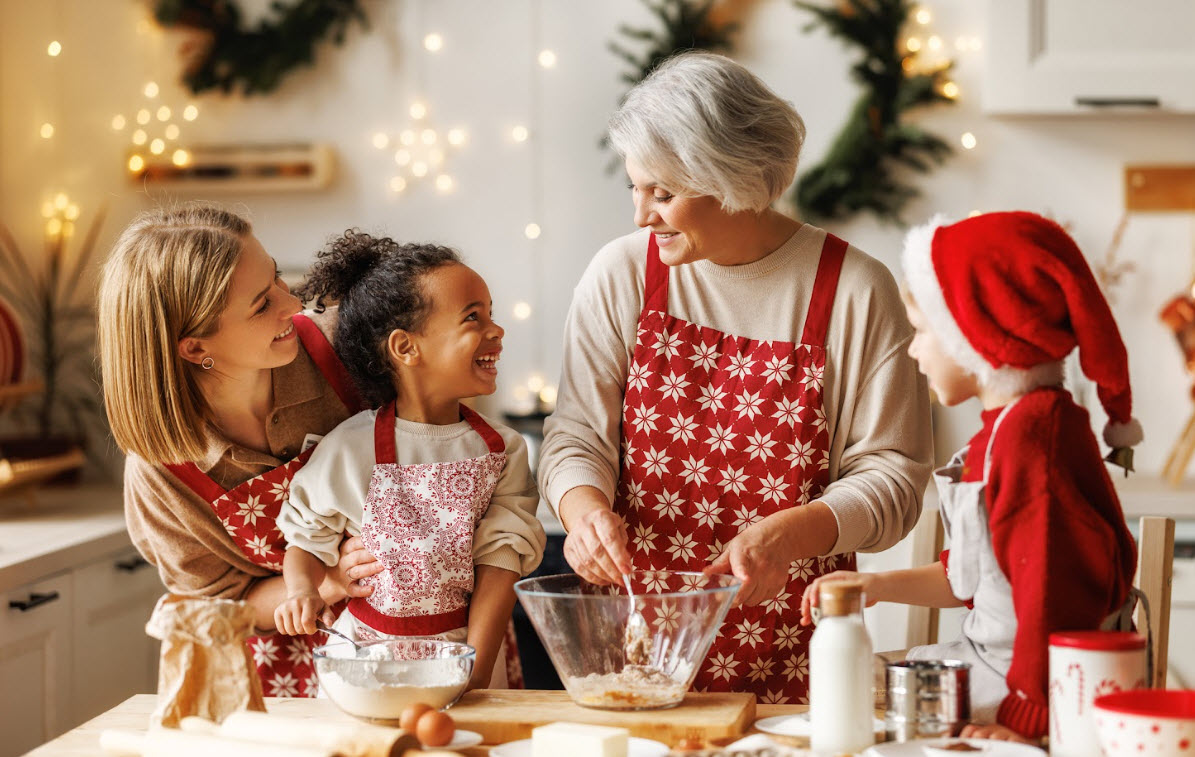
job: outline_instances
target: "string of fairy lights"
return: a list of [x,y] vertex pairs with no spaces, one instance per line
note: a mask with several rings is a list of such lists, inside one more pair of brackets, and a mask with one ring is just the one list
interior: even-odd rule
[[[407,106],[404,118],[410,118],[395,129],[374,131],[369,137],[372,146],[393,159],[395,170],[387,183],[393,197],[400,198],[428,183],[438,195],[449,195],[458,188],[457,180],[450,170],[451,159],[469,147],[470,132],[464,125],[454,125],[444,131],[435,124],[432,108],[424,94],[427,90],[423,77],[423,60],[412,60],[411,72],[415,97]],[[532,182],[530,190],[531,216],[521,226],[521,234],[531,245],[529,291],[541,292],[542,267],[538,261],[538,241],[542,233],[542,146],[526,121],[499,127],[501,138],[514,146],[527,148]],[[539,77],[557,66],[559,59],[556,51],[539,45],[541,9],[537,0],[530,11],[535,53],[529,59],[528,109],[531,121],[540,117],[540,90]],[[516,412],[549,411],[554,405],[557,391],[538,370],[533,370],[526,379],[511,390],[510,409]],[[447,55],[452,43],[441,31],[424,31],[421,18],[411,18],[411,27],[421,34],[420,55]],[[508,311],[515,321],[527,323],[536,309],[529,299],[519,299]],[[533,366],[543,365],[542,338],[532,335]]]
[[[393,130],[378,130],[367,137],[374,148],[391,156],[394,168],[387,187],[396,199],[426,183],[438,195],[451,195],[459,186],[450,168],[454,158],[469,148],[470,130],[462,123],[443,128],[436,123],[433,107],[424,96],[421,61],[413,61],[416,95],[405,110],[406,121]],[[126,112],[112,114],[108,125],[113,131],[128,134],[127,172],[138,177],[153,162],[169,162],[180,169],[191,164],[192,154],[184,142],[187,127],[199,117],[199,106],[190,101],[178,101],[167,96],[157,82],[149,79],[140,88],[140,101]],[[533,0],[531,8],[533,51],[529,57],[528,121],[500,126],[502,138],[517,147],[525,147],[531,168],[531,217],[522,222],[520,232],[531,245],[530,292],[542,291],[537,241],[543,232],[542,215],[543,147],[529,124],[540,117],[540,79],[561,64],[557,51],[541,45],[541,0]],[[910,55],[904,64],[911,68],[937,66],[945,62],[950,45],[930,28],[934,16],[928,7],[920,6],[913,13],[914,26],[903,42]],[[50,191],[41,208],[47,236],[71,236],[81,208],[63,191]],[[515,405],[528,412],[552,407],[557,391],[536,371],[512,391]],[[426,31],[416,24],[417,33],[422,33],[420,54],[429,56],[449,54],[452,40],[439,30]],[[531,299],[522,299],[514,304],[509,314],[517,321],[528,321],[536,313]],[[980,51],[982,42],[978,36],[958,36],[953,49],[963,53]],[[958,135],[959,144],[967,151],[977,148],[979,140],[972,129]],[[66,48],[60,39],[51,39],[46,46],[46,54],[52,59],[61,58]],[[38,135],[44,140],[52,140],[58,132],[52,120],[38,124]],[[953,99],[961,96],[959,85],[951,79],[942,85],[942,94]],[[145,17],[138,22],[138,34],[148,34],[153,24]],[[543,339],[533,338],[534,349],[540,352]],[[537,355],[533,365],[542,365],[542,355]]]

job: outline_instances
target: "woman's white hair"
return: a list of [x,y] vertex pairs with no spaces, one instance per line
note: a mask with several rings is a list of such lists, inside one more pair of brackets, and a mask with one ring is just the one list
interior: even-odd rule
[[713,53],[689,51],[666,60],[629,92],[608,123],[609,140],[619,154],[634,161],[670,190],[684,195],[716,197],[727,212],[763,211],[786,190],[794,178],[806,126],[796,110],[747,69],[728,58]]

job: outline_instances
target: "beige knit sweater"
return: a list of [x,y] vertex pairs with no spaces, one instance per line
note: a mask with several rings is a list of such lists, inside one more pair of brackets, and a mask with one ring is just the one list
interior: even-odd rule
[[[831,553],[878,551],[894,545],[916,525],[933,458],[929,397],[926,383],[907,351],[912,334],[894,278],[883,264],[850,246],[843,264],[828,330],[824,398],[830,443],[830,483],[821,498],[836,516],[840,536]],[[619,475],[620,430],[624,389],[642,307],[648,231],[641,230],[608,243],[591,262],[576,289],[565,327],[563,364],[556,411],[547,421],[539,468],[540,489],[554,509],[570,488],[593,485],[612,499]],[[728,267],[702,261],[671,268],[667,311],[673,316],[727,333],[754,339],[799,342],[826,232],[806,224],[778,249],[755,263]]]

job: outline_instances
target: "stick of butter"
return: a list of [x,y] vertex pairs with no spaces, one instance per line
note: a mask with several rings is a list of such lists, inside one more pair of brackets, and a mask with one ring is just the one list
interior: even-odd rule
[[627,757],[629,733],[627,729],[565,722],[558,722],[532,729],[532,757],[560,757],[564,755],[571,757]]

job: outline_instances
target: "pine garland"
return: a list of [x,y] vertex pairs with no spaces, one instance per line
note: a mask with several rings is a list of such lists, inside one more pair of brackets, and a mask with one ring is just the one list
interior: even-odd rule
[[249,29],[242,28],[242,14],[234,0],[157,0],[154,12],[156,20],[165,27],[181,26],[202,32],[205,38],[197,45],[185,45],[183,52],[187,60],[183,80],[193,94],[215,89],[227,93],[239,88],[244,95],[265,94],[274,90],[293,68],[313,64],[316,46],[330,36],[337,46],[343,44],[348,25],[354,20],[368,27],[361,0],[299,0],[289,4],[276,0],[271,4],[272,16]]
[[[704,50],[711,51],[728,50],[731,46],[731,36],[739,26],[732,22],[719,23],[710,16],[717,0],[641,0],[664,28],[638,28],[622,23],[617,31],[634,43],[647,43],[647,49],[638,55],[616,41],[608,42],[608,49],[631,66],[631,70],[622,74],[621,79],[633,87],[642,81],[663,61],[674,55],[687,50]],[[620,164],[615,156],[608,167],[609,172],[615,171]],[[600,143],[603,148],[609,148],[609,137],[604,135]]]
[[662,62],[676,53],[696,49],[714,51],[727,49],[731,46],[730,35],[738,28],[736,23],[718,24],[709,16],[717,0],[643,0],[644,5],[661,21],[664,29],[636,28],[622,23],[617,31],[637,43],[648,43],[648,49],[639,56],[614,40],[607,45],[612,52],[632,66],[632,70],[622,75],[622,79],[633,87],[644,79]]
[[901,119],[906,112],[920,106],[953,102],[941,90],[953,61],[924,72],[911,72],[913,55],[901,53],[900,35],[912,9],[912,0],[839,0],[836,7],[829,8],[800,0],[794,0],[795,5],[814,14],[817,18],[806,26],[805,31],[824,25],[830,34],[860,48],[864,56],[851,67],[853,78],[865,88],[824,160],[803,175],[794,191],[794,198],[803,215],[810,218],[839,219],[867,210],[886,222],[901,223],[900,213],[908,201],[921,193],[898,177],[898,169],[903,166],[926,172],[953,152],[945,141]]

